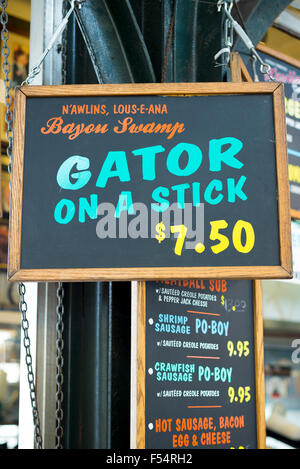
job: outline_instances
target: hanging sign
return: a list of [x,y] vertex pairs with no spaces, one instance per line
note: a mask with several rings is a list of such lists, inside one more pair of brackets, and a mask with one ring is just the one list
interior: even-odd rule
[[246,449],[263,448],[265,443],[264,399],[264,372],[262,320],[260,305],[260,283],[242,280],[205,279],[193,280],[175,280],[139,283],[138,298],[137,399],[137,423],[136,444],[138,449],[170,448],[179,449]]
[[39,87],[22,87],[17,90],[14,129],[14,150],[9,261],[9,277],[14,280],[50,281],[54,280],[137,279],[235,277],[263,278],[291,276],[291,244],[283,88],[282,84],[254,84],[212,83],[208,84],[178,84],[94,85]]
[[[285,105],[287,129],[288,161],[290,193],[291,211],[292,218],[300,218],[300,61],[262,45],[261,44],[258,48],[263,59],[271,68],[270,73],[276,81],[284,83],[285,97]],[[260,79],[269,81],[269,76],[260,74]]]

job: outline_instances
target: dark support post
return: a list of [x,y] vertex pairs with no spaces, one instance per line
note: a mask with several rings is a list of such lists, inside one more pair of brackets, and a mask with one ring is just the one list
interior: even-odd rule
[[[213,55],[221,48],[222,15],[217,13],[215,6],[201,4],[192,0],[156,0],[117,0],[113,2],[98,0],[88,0],[77,14],[80,25],[80,30],[74,19],[70,21],[68,28],[67,67],[67,83],[88,83],[105,82],[118,83],[134,81],[161,81],[161,73],[165,58],[166,43],[172,14],[174,12],[174,33],[168,61],[166,81],[222,81],[222,69],[214,66]],[[64,381],[64,448],[89,448],[93,449],[108,448],[130,448],[130,365],[131,311],[131,284],[127,282],[106,283],[77,283],[65,284]],[[118,26],[118,18],[128,18],[127,25]],[[83,39],[82,31],[85,35],[86,44]],[[103,18],[110,18],[106,23]]]
[[65,311],[65,352],[64,375],[64,426],[65,430],[64,441],[64,447],[71,449],[81,448],[86,449],[107,448],[109,443],[108,439],[109,415],[108,397],[109,393],[109,350],[107,346],[109,339],[109,309],[108,284],[91,283],[65,284],[65,302],[68,306]]
[[[247,32],[255,47],[262,39],[275,20],[286,7],[291,4],[293,0],[274,0],[270,1],[260,0],[256,0],[252,2],[241,2],[239,7],[246,26]],[[247,56],[249,56],[249,52],[242,40],[238,37],[234,46],[234,50],[246,55],[244,59],[247,63]],[[240,18],[233,9],[233,13],[235,13],[236,18],[240,23]]]
[[115,447],[129,449],[130,391],[130,306],[131,302],[130,293],[130,283],[102,283],[81,283],[65,284],[65,303],[67,307],[65,313],[64,411],[64,447],[71,449],[94,449]]
[[147,82],[160,81],[166,53],[166,48],[170,24],[174,20],[173,36],[169,55],[166,82],[222,81],[222,67],[215,67],[214,54],[221,48],[222,40],[222,14],[217,12],[216,2],[212,4],[199,2],[195,0],[164,0],[160,1],[152,0],[116,0],[109,2],[102,0],[88,0],[77,13],[77,17],[81,30],[85,36],[86,42],[98,80],[103,83]]

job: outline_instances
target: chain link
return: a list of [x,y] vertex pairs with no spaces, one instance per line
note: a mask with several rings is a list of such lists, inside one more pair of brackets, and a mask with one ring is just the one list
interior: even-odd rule
[[2,69],[4,74],[5,96],[5,104],[6,108],[5,121],[7,125],[6,136],[7,136],[8,144],[6,151],[9,158],[8,172],[11,173],[12,149],[13,133],[12,128],[13,120],[12,105],[11,86],[10,73],[11,69],[10,64],[8,60],[10,52],[8,45],[9,33],[7,27],[8,20],[8,16],[6,11],[8,0],[1,0],[0,4],[1,8],[0,22],[2,27],[1,30],[2,52],[3,60]]
[[38,409],[36,392],[34,376],[32,364],[31,344],[28,332],[29,328],[29,322],[27,318],[27,304],[25,298],[26,289],[24,283],[19,283],[18,290],[20,299],[19,306],[19,310],[22,316],[21,325],[23,332],[23,343],[25,350],[25,361],[27,369],[27,377],[29,385],[30,395],[32,410],[34,427],[35,441],[37,449],[42,449],[42,438],[41,434],[39,414]]
[[[67,78],[67,27],[63,30],[62,37],[61,52],[62,68],[62,84],[66,84]],[[68,7],[68,0],[63,0],[62,9],[62,15],[64,18],[67,13]]]
[[[63,380],[64,382],[63,369],[64,361],[63,354],[64,342],[63,337],[64,325],[63,321],[64,309],[63,301],[64,295],[63,285],[59,281],[57,291],[57,304],[56,311],[57,315],[56,330],[57,334],[56,347],[56,429],[55,433],[56,443],[56,449],[62,449],[63,429],[62,425],[63,419]],[[35,435],[35,444],[38,449],[42,449],[42,440],[34,377],[32,365],[31,344],[28,332],[29,327],[29,323],[26,315],[27,311],[27,304],[25,300],[25,285],[21,282],[18,289],[20,297],[19,310],[22,315],[21,325],[24,335],[23,341],[26,355],[25,357],[32,409]],[[6,10],[8,0],[0,0],[1,13],[0,18],[2,26],[1,32],[3,63],[5,94],[6,114],[5,118],[7,125],[7,137],[8,141],[7,154],[9,158],[9,172],[11,173],[13,135],[12,127],[13,121],[13,115],[11,110],[12,104],[10,72],[10,65],[8,59],[10,51],[8,45],[9,34],[7,29],[8,17]],[[71,0],[71,9],[68,8],[69,2],[65,0],[63,2],[63,20],[52,37],[38,64],[30,72],[26,80],[21,85],[29,84],[35,76],[39,74],[41,69],[41,65],[54,43],[58,35],[63,31],[62,42],[62,83],[66,84],[66,60],[67,34],[65,29],[69,17],[76,6],[80,7],[86,0]]]
[[[63,338],[64,322],[63,324],[64,307],[63,303],[64,293],[63,285],[59,281],[57,291],[57,304],[56,311],[57,315],[56,330],[57,334],[56,347],[56,429],[55,433],[56,443],[56,449],[62,449],[63,429],[62,425],[63,419],[63,390],[62,388],[64,379],[63,374],[63,363],[64,365],[63,353],[64,343]],[[42,449],[42,439],[34,376],[32,364],[31,344],[28,332],[29,328],[29,323],[26,315],[27,311],[27,304],[25,300],[25,293],[26,291],[24,283],[19,283],[18,291],[20,296],[19,309],[22,315],[21,325],[24,335],[25,360],[26,364],[33,418],[35,439],[35,444],[38,449]],[[10,52],[8,45],[9,34],[7,29],[8,17],[6,10],[8,0],[0,0],[0,5],[1,9],[0,20],[2,27],[1,32],[3,64],[2,67],[4,74],[5,96],[6,114],[5,118],[7,125],[7,137],[8,141],[7,154],[9,158],[9,173],[11,173],[13,134],[13,115],[11,110],[12,104],[10,72],[10,65],[8,60]],[[65,29],[69,17],[76,6],[80,7],[86,0],[71,0],[71,9],[68,8],[69,1],[63,1],[63,20],[52,37],[38,64],[31,70],[26,80],[21,85],[28,84],[32,81],[34,77],[40,73],[42,64],[46,56],[52,47],[58,35],[63,31],[62,44],[62,84],[66,83],[66,45],[67,38]]]
[[[232,31],[234,30],[237,35],[248,49],[253,59],[255,57],[254,66],[257,60],[260,65],[260,72],[267,75],[271,81],[275,81],[270,72],[271,66],[265,62],[260,56],[255,47],[252,41],[246,32],[238,22],[232,17],[231,12],[233,4],[233,0],[219,0],[217,3],[218,12],[222,10],[222,6],[227,19],[231,24]],[[214,57],[219,56],[221,51]],[[258,78],[255,74],[255,80]]]
[[[64,397],[63,392],[63,384],[64,380],[63,369],[64,361],[63,354],[64,342],[63,338],[64,324],[63,320],[64,310],[64,306],[63,302],[64,294],[63,284],[59,281],[57,291],[57,304],[56,311],[57,315],[56,330],[57,334],[56,347],[56,429],[55,433],[56,441],[56,449],[63,449],[63,436],[64,432],[62,424],[64,415],[63,412],[63,401]],[[62,63],[62,84],[66,84],[67,74],[67,28],[63,29],[62,38],[61,51],[62,57],[61,56]],[[65,17],[67,13],[69,4],[68,0],[63,0],[62,9],[62,16]]]
[[64,342],[63,338],[64,324],[63,320],[64,310],[63,297],[64,299],[64,291],[63,284],[59,281],[57,291],[57,304],[56,311],[57,315],[56,330],[57,334],[56,347],[56,411],[56,449],[63,449],[62,441],[63,437],[63,429],[62,425],[63,419],[63,398],[64,398],[62,386],[64,381],[63,370],[64,360],[63,356]]
[[52,49],[58,37],[62,34],[66,27],[69,19],[75,8],[81,9],[82,5],[87,0],[70,0],[70,8],[68,9],[66,14],[59,25],[56,29],[43,53],[39,59],[37,63],[30,71],[27,78],[22,82],[21,86],[32,84],[31,83],[33,80],[41,71],[41,67],[44,61],[48,54]]

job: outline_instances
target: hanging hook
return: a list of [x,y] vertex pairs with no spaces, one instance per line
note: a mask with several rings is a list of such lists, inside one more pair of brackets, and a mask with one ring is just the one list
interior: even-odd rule
[[257,58],[253,55],[251,55],[251,59],[250,57],[252,69],[254,80],[254,82],[259,82],[259,78],[257,74],[256,66]]
[[[224,7],[225,8],[229,8],[229,13],[230,12],[231,12],[233,6],[234,0],[218,0],[217,4],[217,8],[218,12],[220,12],[222,8],[223,5]],[[229,7],[228,6],[229,4]]]
[[[231,49],[233,45],[233,32],[234,32],[231,21],[226,17],[224,25],[224,43],[225,47],[221,48],[214,57],[214,59],[216,62],[216,66],[226,66],[229,64],[230,58]],[[233,5],[233,0],[219,0],[217,4],[218,11],[220,11],[223,6],[230,13],[232,9]],[[217,59],[224,54],[224,63],[217,63]]]
[[[81,9],[83,5],[84,2],[85,4],[86,0],[75,0],[75,4],[76,7],[78,7],[78,9]],[[70,0],[73,2],[74,0]]]
[[[230,58],[230,54],[231,50],[229,47],[225,47],[221,49],[220,50],[214,57],[215,62],[216,60],[216,67],[220,66],[224,66],[228,65]],[[224,60],[224,63],[218,63],[217,60],[222,54],[226,54],[226,56]]]
[[224,0],[218,0],[217,4],[217,8],[218,12],[221,12],[222,7],[224,3]]
[[266,74],[269,76],[270,80],[275,82],[276,81],[273,77],[270,72],[271,68],[271,66],[262,60],[262,59],[254,47],[251,49],[250,50],[252,57],[254,57],[260,64],[260,71],[262,74]]
[[236,33],[244,43],[250,52],[252,57],[259,61],[260,65],[260,72],[269,76],[270,80],[275,81],[270,72],[271,66],[262,60],[250,38],[237,21],[235,21],[231,14],[231,12],[233,5],[233,0],[219,0],[217,4],[218,11],[221,11],[223,5],[225,14],[227,17],[228,22],[229,20],[231,29],[235,31]]
[[66,15],[61,22],[55,31],[42,55],[39,60],[37,64],[32,68],[27,78],[22,82],[21,86],[29,85],[35,77],[39,74],[41,70],[41,66],[45,59],[48,54],[54,45],[59,35],[62,33],[66,26],[71,15],[77,6],[81,3],[85,2],[87,0],[71,0],[71,5]]

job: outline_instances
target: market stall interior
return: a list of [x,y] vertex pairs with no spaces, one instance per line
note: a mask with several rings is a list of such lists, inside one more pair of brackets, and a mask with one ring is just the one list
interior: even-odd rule
[[[30,308],[34,359],[38,357],[35,369],[45,448],[64,444],[64,448],[134,446],[137,433],[140,447],[169,443],[167,431],[160,438],[146,420],[156,409],[167,414],[169,409],[161,397],[161,385],[153,381],[153,369],[149,365],[159,346],[153,325],[156,313],[173,315],[175,308],[168,303],[162,311],[157,288],[158,276],[138,289],[135,282],[84,282],[79,275],[80,283],[66,281],[63,291],[60,284],[37,283],[32,275],[34,294],[30,299],[35,306]],[[217,2],[190,0],[126,0],[127,9],[120,3],[98,2],[94,13],[105,12],[106,29],[101,29],[101,18],[91,18],[88,8],[70,16],[68,26],[45,61],[35,84],[42,85],[117,83],[122,81],[217,82],[226,81],[230,75],[222,75],[220,63],[215,64],[214,57],[221,42],[221,19],[216,28],[215,11]],[[263,74],[237,35],[232,49],[242,60],[250,81],[284,83],[287,141],[293,263],[293,279],[265,279],[261,281],[264,355],[264,368],[266,447],[277,449],[300,449],[300,35],[300,0],[275,2],[267,11],[266,2],[259,0],[234,1],[232,14],[257,45],[258,53],[268,67],[268,73]],[[15,105],[15,87],[21,85],[28,76],[33,59],[40,57],[43,44],[48,44],[55,30],[70,7],[70,2],[62,0],[7,0],[9,56],[1,58],[0,87],[1,184],[0,251],[0,449],[28,448],[34,446],[34,433],[23,345],[18,284],[7,280],[10,212],[10,180],[7,130],[3,63],[7,58],[9,65],[11,112]],[[240,308],[252,315],[252,308],[241,308],[241,301],[227,305],[220,289],[216,294],[220,311],[211,310],[207,314],[218,315],[226,308],[226,315]],[[63,353],[65,359],[63,373],[64,402],[60,401],[57,413],[57,357]],[[57,312],[64,304],[64,351],[57,347]],[[133,389],[140,375],[134,375],[136,363],[138,372],[144,367],[142,381],[137,383],[143,399],[133,414]],[[255,325],[250,321],[242,342],[255,342]],[[234,291],[239,282],[252,289],[252,282],[245,280],[230,280],[227,287]],[[141,299],[143,307],[134,313],[136,291],[148,294]],[[259,353],[256,348],[251,360],[251,384],[255,381],[254,365]],[[29,266],[40,260],[37,252],[35,260],[28,249],[25,259]],[[248,413],[254,416],[262,401],[258,397]],[[270,27],[264,29],[275,8],[279,15]],[[203,31],[196,25],[208,11],[207,23]],[[131,342],[138,337],[144,348],[135,350]],[[63,438],[59,438],[59,425],[65,426]],[[251,436],[255,447],[256,436],[254,424]],[[189,287],[191,295],[197,293],[198,286]],[[132,429],[136,424],[136,416],[140,426],[136,434]],[[72,257],[67,260],[76,268],[76,259]],[[175,415],[180,406],[175,406],[169,408]],[[161,356],[165,353],[169,362],[168,349],[164,348]],[[109,56],[112,49],[115,55],[112,63]],[[118,256],[112,256],[116,265],[120,262]],[[134,33],[130,33],[129,23],[134,25]],[[31,195],[29,183],[24,193]],[[252,298],[252,290],[242,297]],[[141,322],[136,332],[134,320]],[[150,264],[153,258],[146,250]],[[83,375],[76,374],[79,365]],[[85,42],[82,33],[85,29],[87,37]],[[236,332],[235,341],[242,340]],[[85,243],[87,252],[92,245]],[[91,399],[86,399],[86,388]],[[170,61],[164,61],[166,52]],[[206,285],[212,280],[207,276]],[[204,247],[199,243],[199,252]],[[151,391],[156,398],[151,400]]]

